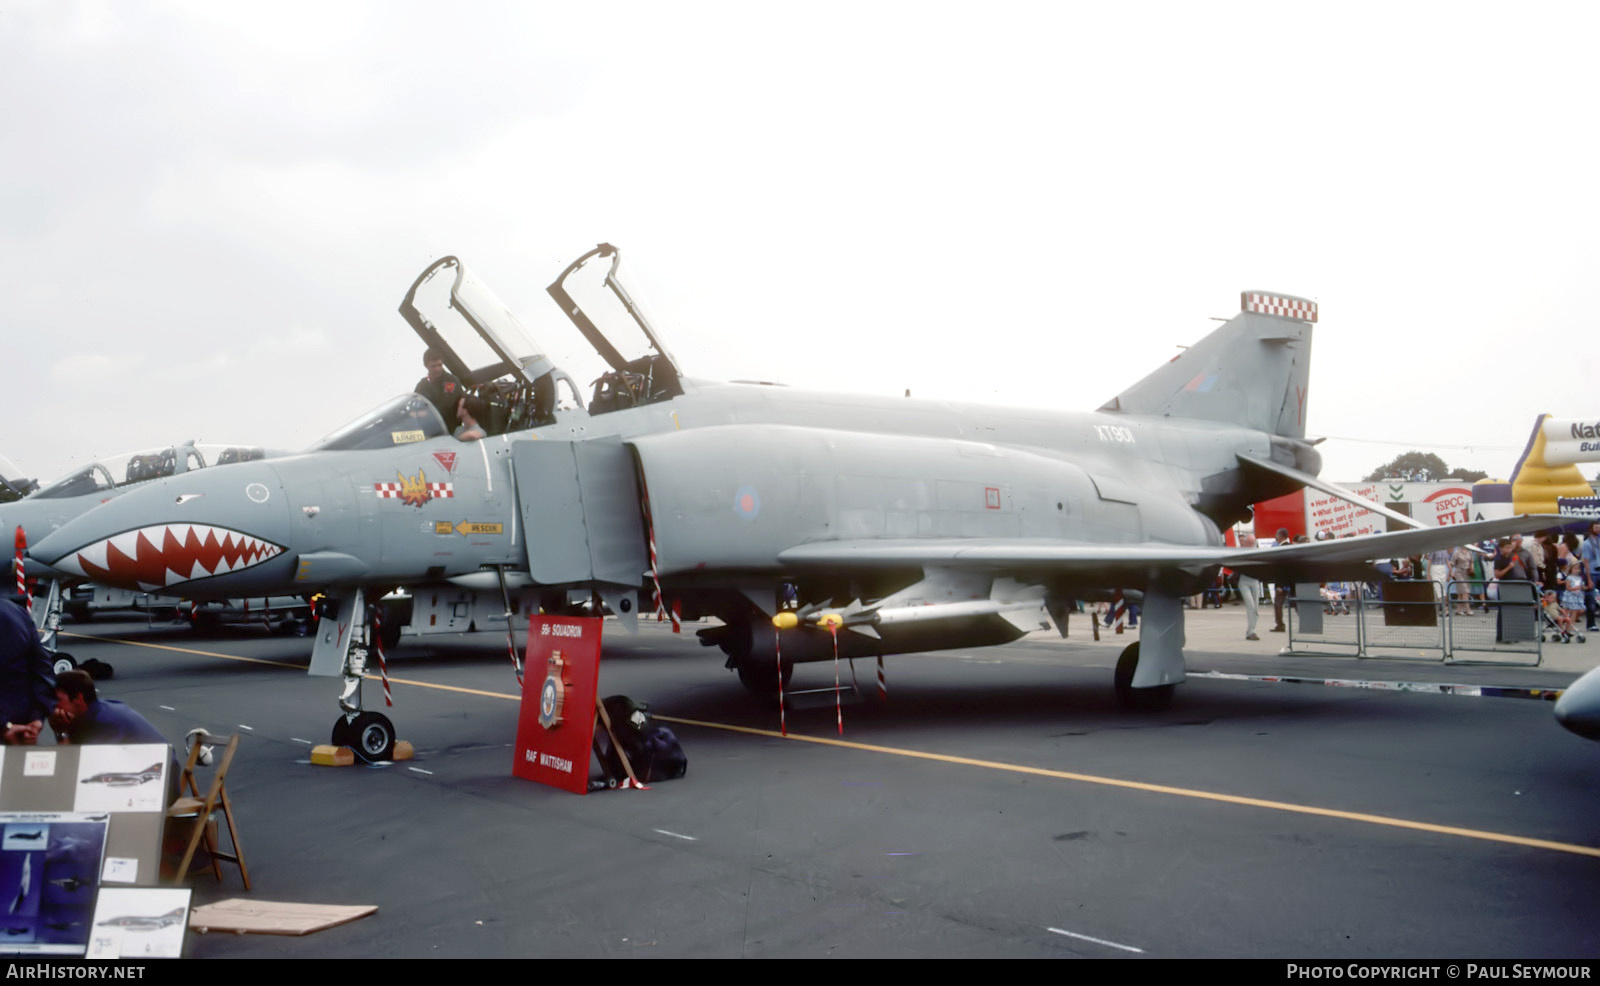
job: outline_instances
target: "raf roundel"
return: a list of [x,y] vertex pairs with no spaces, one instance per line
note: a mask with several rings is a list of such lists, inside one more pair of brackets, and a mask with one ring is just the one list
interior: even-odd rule
[[759,494],[753,486],[743,486],[737,491],[734,498],[734,511],[740,517],[750,521],[759,515],[761,505]]
[[257,482],[249,484],[245,489],[245,493],[248,498],[258,504],[267,502],[270,496],[268,488],[263,484]]

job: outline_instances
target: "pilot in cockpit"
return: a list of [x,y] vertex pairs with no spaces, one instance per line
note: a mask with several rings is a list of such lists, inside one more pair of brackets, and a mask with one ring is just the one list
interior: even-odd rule
[[461,397],[457,404],[456,414],[462,424],[453,435],[460,441],[474,441],[484,439],[487,433],[479,422],[486,419],[488,414],[488,407],[485,401],[475,396]]
[[447,427],[454,430],[458,424],[455,416],[458,400],[465,393],[465,389],[457,378],[444,369],[443,357],[437,350],[430,348],[424,352],[423,361],[428,374],[418,382],[413,391],[428,399],[437,408]]

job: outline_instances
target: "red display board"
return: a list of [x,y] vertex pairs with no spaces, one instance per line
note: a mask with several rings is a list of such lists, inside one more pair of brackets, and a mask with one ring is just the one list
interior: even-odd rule
[[535,615],[530,620],[530,634],[524,663],[524,690],[515,745],[514,776],[582,794],[586,794],[593,738],[603,619]]
[[1254,505],[1254,535],[1264,543],[1274,538],[1280,528],[1287,529],[1291,538],[1308,533],[1304,490],[1298,490],[1292,493],[1260,502]]

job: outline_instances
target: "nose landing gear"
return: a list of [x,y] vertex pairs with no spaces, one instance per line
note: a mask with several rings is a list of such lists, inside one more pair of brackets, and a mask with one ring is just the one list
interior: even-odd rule
[[362,688],[367,669],[370,648],[377,645],[377,633],[360,589],[351,589],[336,602],[330,600],[321,615],[311,663],[311,674],[342,677],[343,687],[339,700],[341,714],[332,726],[331,743],[336,747],[349,747],[361,760],[371,763],[391,760],[395,756],[397,745],[395,726],[387,716],[362,709]]

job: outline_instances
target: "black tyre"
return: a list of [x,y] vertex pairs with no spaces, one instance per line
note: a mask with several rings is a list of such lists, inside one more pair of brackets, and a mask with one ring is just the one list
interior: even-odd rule
[[[748,692],[765,702],[776,705],[779,692],[778,676],[775,660],[764,660],[744,654],[735,665],[740,682]],[[793,665],[785,661],[782,671],[782,681],[786,687],[792,677]]]
[[58,676],[68,671],[78,668],[78,662],[69,654],[65,652],[56,652],[51,658],[53,674]]
[[1139,660],[1139,642],[1127,646],[1120,655],[1114,673],[1114,685],[1119,704],[1128,709],[1140,711],[1155,711],[1168,707],[1173,699],[1176,686],[1171,684],[1147,688],[1133,688],[1132,682]]
[[384,715],[370,711],[358,714],[352,723],[343,716],[336,720],[332,733],[332,743],[337,746],[347,746],[361,759],[367,762],[378,762],[392,760],[395,744],[395,732],[392,722]]

